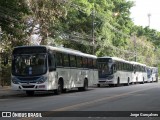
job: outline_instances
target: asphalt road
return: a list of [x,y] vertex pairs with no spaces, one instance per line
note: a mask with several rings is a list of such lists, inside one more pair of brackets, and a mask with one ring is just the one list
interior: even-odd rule
[[[120,119],[125,120],[131,119],[148,120],[159,120],[160,118],[160,83],[147,83],[145,84],[140,84],[127,86],[113,87],[103,87],[99,88],[93,87],[88,89],[90,90],[83,92],[78,92],[76,89],[60,95],[55,95],[52,93],[42,92],[44,93],[36,93],[35,96],[29,97],[22,93],[9,96],[5,96],[0,98],[0,111],[10,111],[15,112],[13,111],[23,112],[27,111],[32,112],[38,112],[42,113],[42,116],[50,116],[45,119],[52,119],[50,117],[54,117],[54,119],[80,120],[84,119],[88,120],[97,119],[99,120],[104,119],[110,119],[115,120]],[[150,115],[150,117],[146,116],[144,115]],[[158,115],[159,117],[152,117]],[[57,111],[61,111],[58,114]],[[21,120],[22,118],[17,117]],[[137,116],[139,117],[132,117]],[[73,118],[78,117],[80,118]],[[29,118],[24,118],[27,119]]]

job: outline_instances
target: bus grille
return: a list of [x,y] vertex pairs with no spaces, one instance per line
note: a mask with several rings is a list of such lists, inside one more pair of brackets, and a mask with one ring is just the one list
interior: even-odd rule
[[35,85],[30,85],[28,86],[21,86],[24,88],[34,88]]
[[98,81],[101,82],[107,82],[105,81]]
[[41,77],[16,77],[20,80],[23,81],[35,81]]
[[32,82],[24,81],[26,82],[19,82],[22,83],[37,83],[33,81],[34,82],[30,81]]

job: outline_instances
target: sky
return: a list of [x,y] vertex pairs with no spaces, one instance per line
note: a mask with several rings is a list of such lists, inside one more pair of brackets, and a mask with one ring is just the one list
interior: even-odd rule
[[150,28],[152,29],[156,29],[154,30],[160,31],[160,0],[130,0],[128,1],[133,1],[135,2],[135,6],[131,8],[130,13],[131,11],[131,16],[130,16],[135,24],[136,25],[140,25],[144,27],[147,26],[149,26],[149,19],[148,14],[150,14]]

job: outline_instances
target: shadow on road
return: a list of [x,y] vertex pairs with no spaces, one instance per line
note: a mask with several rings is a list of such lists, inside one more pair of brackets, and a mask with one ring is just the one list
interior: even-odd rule
[[59,96],[67,94],[71,94],[83,92],[87,92],[93,90],[94,90],[94,88],[90,88],[86,91],[79,91],[75,89],[73,90],[68,90],[64,93],[62,93],[59,95],[55,95],[53,91],[35,91],[35,94],[32,96],[27,96],[25,92],[26,91],[17,91],[14,93],[13,91],[9,91],[13,94],[5,94],[0,96],[0,99],[4,99],[17,98],[22,98],[27,97],[25,98],[34,97],[42,97],[55,96]]

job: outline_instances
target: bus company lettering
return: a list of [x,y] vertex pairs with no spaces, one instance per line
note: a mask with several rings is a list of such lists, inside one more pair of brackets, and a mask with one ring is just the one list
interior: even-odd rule
[[42,117],[42,114],[40,113],[19,113],[13,112],[12,115],[12,117]]

